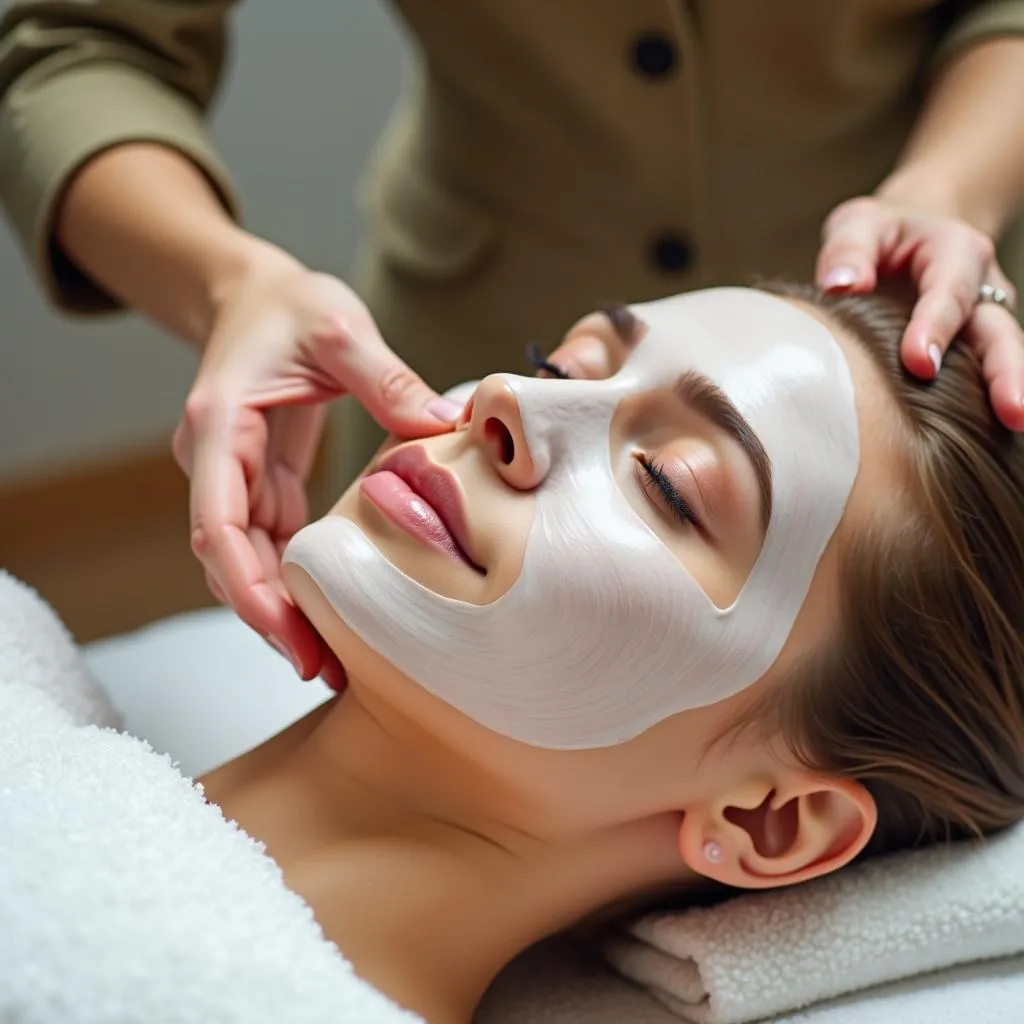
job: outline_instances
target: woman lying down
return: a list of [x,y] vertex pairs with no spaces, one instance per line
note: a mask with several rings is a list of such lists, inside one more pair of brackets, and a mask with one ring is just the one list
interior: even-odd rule
[[710,290],[588,316],[573,328],[566,343],[601,342],[611,377],[594,380],[493,376],[477,386],[454,433],[387,448],[328,515],[297,534],[286,553],[285,579],[296,600],[349,670],[348,690],[256,749],[205,776],[206,797],[260,841],[359,973],[393,999],[438,1024],[467,1022],[486,987],[506,963],[539,939],[616,905],[714,884],[745,889],[793,885],[840,869],[862,855],[1005,828],[1024,813],[1024,450],[992,417],[977,365],[967,350],[954,350],[937,382],[922,384],[903,375],[896,350],[906,319],[878,299],[823,297],[810,289]]

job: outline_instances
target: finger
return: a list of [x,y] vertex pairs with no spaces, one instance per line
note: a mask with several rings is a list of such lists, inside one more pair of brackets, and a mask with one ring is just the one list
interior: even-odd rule
[[342,693],[347,686],[347,673],[338,658],[330,649],[325,647],[324,651],[320,676],[329,688],[337,693]]
[[333,375],[366,409],[383,428],[402,437],[426,436],[448,431],[461,412],[456,403],[444,398],[432,389],[387,346],[372,323],[359,323],[355,332],[342,319],[330,332],[320,332],[316,339],[323,357],[324,369]]
[[901,346],[901,355],[907,370],[924,379],[931,379],[940,371],[942,356],[976,309],[978,291],[992,261],[979,248],[973,247],[958,231],[921,247],[912,260],[912,273],[917,281],[920,296],[912,312]]
[[274,461],[282,463],[289,468],[303,481],[308,479],[318,448],[326,416],[326,404],[320,403],[314,405],[290,406],[267,411],[270,439],[268,449]]
[[[292,608],[295,618],[294,629],[283,628],[282,632],[290,638],[287,643],[273,634],[266,635],[260,634],[262,639],[290,663],[300,678],[307,681],[313,679],[323,671],[324,653],[324,643],[297,609]],[[293,652],[298,651],[302,653],[298,656]]]
[[[225,600],[246,623],[264,636],[273,636],[285,644],[300,671],[315,674],[319,666],[319,645],[311,629],[277,590],[250,538],[250,498],[246,468],[262,461],[260,430],[228,430],[229,415],[208,417],[199,423],[193,447],[191,501],[192,547]],[[250,422],[263,424],[262,417],[257,416]]]
[[986,279],[988,283],[1004,291],[1007,295],[1010,309],[1015,310],[1018,308],[1018,294],[1016,286],[1005,276],[997,261],[993,260],[988,272]]
[[302,480],[286,466],[275,463],[270,469],[270,477],[276,497],[276,516],[274,520],[263,524],[277,545],[286,544],[297,531],[307,524],[308,516],[308,507],[306,491]]
[[290,602],[292,597],[284,584],[281,575],[281,557],[272,535],[262,528],[251,528],[248,533],[248,538],[259,560],[263,570],[263,575],[267,582],[281,597]]
[[875,287],[882,250],[886,218],[882,208],[875,200],[864,197],[842,204],[826,220],[822,233],[822,243],[816,264],[815,279],[819,287],[827,291],[870,291]]
[[1019,432],[1024,431],[1024,332],[1014,317],[1009,312],[989,303],[982,303],[975,311],[963,336],[980,358],[993,409],[1001,422],[1010,429]]
[[207,571],[204,575],[207,586],[214,598],[220,603],[225,605],[228,603],[225,596],[219,586],[210,574]]
[[260,519],[271,532],[276,543],[287,542],[296,531],[306,524],[308,508],[305,486],[316,452],[325,416],[325,408],[309,406],[278,409],[268,414],[271,432],[268,453],[269,462],[267,488],[274,490],[274,519]]
[[255,627],[276,650],[291,661],[297,672],[303,679],[311,679],[320,673],[325,647],[320,637],[301,611],[295,606],[280,574],[280,552],[273,539],[265,530],[254,528],[248,531],[248,541],[259,562],[261,569],[261,579],[255,586],[265,593],[269,593],[274,606],[275,622],[265,634],[259,627]]
[[190,475],[191,461],[191,432],[183,418],[178,424],[172,436],[171,451],[176,463],[186,476]]

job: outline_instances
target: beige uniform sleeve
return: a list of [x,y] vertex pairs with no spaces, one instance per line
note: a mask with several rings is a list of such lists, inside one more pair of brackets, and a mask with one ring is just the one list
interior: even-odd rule
[[983,0],[983,2],[962,3],[963,12],[953,23],[949,31],[943,39],[937,52],[937,62],[941,65],[960,52],[983,41],[1000,36],[1024,34],[1024,0]]
[[52,242],[52,226],[56,207],[71,176],[90,158],[119,143],[143,141],[165,144],[187,155],[204,171],[234,217],[238,211],[233,185],[202,119],[215,94],[224,64],[226,17],[235,0],[58,0],[58,2],[10,2],[0,24],[0,200],[52,303],[69,312],[96,312],[115,309],[118,304],[75,268]]

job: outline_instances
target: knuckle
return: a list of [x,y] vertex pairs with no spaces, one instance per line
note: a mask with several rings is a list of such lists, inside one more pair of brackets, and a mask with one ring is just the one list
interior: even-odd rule
[[172,435],[171,446],[171,451],[174,459],[179,468],[188,476],[187,444],[184,425],[180,423]]
[[866,217],[873,217],[877,209],[877,200],[871,197],[861,196],[846,201],[835,208],[827,217],[825,223],[825,229],[827,233],[842,229],[850,222]]
[[859,196],[850,200],[845,204],[851,214],[858,215],[870,215],[875,213],[878,208],[878,200],[870,196]]
[[348,318],[343,312],[333,311],[318,317],[312,328],[311,332],[314,339],[323,344],[328,345],[341,355],[348,353],[358,346]]
[[981,263],[986,267],[995,260],[996,255],[995,244],[992,238],[972,226],[960,223],[952,223],[948,227],[943,239],[950,250],[959,252]]
[[208,390],[196,388],[189,394],[184,405],[182,425],[185,429],[194,432],[201,432],[210,421],[214,413],[216,403],[212,395]]
[[951,304],[950,309],[950,320],[954,320],[954,314],[961,322],[967,319],[973,312],[977,304],[977,293],[967,282],[960,280],[951,286],[950,293]]
[[399,366],[386,371],[381,377],[377,384],[378,392],[382,401],[387,404],[393,404],[401,402],[405,397],[422,385],[420,376],[406,366]]
[[190,538],[190,543],[191,549],[194,555],[201,560],[205,560],[211,552],[213,545],[209,529],[205,524],[199,523],[191,529]]
[[993,239],[981,232],[972,229],[972,244],[978,258],[987,265],[995,259],[996,255],[996,248]]

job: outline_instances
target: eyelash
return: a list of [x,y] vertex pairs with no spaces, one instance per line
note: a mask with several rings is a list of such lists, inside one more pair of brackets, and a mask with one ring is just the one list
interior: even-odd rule
[[[640,455],[636,457],[643,470],[640,482],[647,493],[666,502],[681,523],[699,528],[701,524],[693,510],[672,484],[660,465],[649,459],[644,455]],[[544,371],[559,379],[572,379],[570,375],[556,365],[545,359],[537,345],[527,345],[527,358],[537,371]]]
[[660,498],[669,505],[673,513],[681,523],[699,528],[701,524],[693,510],[670,481],[660,465],[650,460],[644,455],[638,455],[637,460],[642,468],[643,474],[640,479],[641,484],[647,493]]
[[535,344],[531,344],[527,346],[526,352],[527,358],[536,371],[541,371],[549,373],[555,378],[565,380],[572,379],[571,376],[555,364],[548,361],[543,355],[539,347]]

